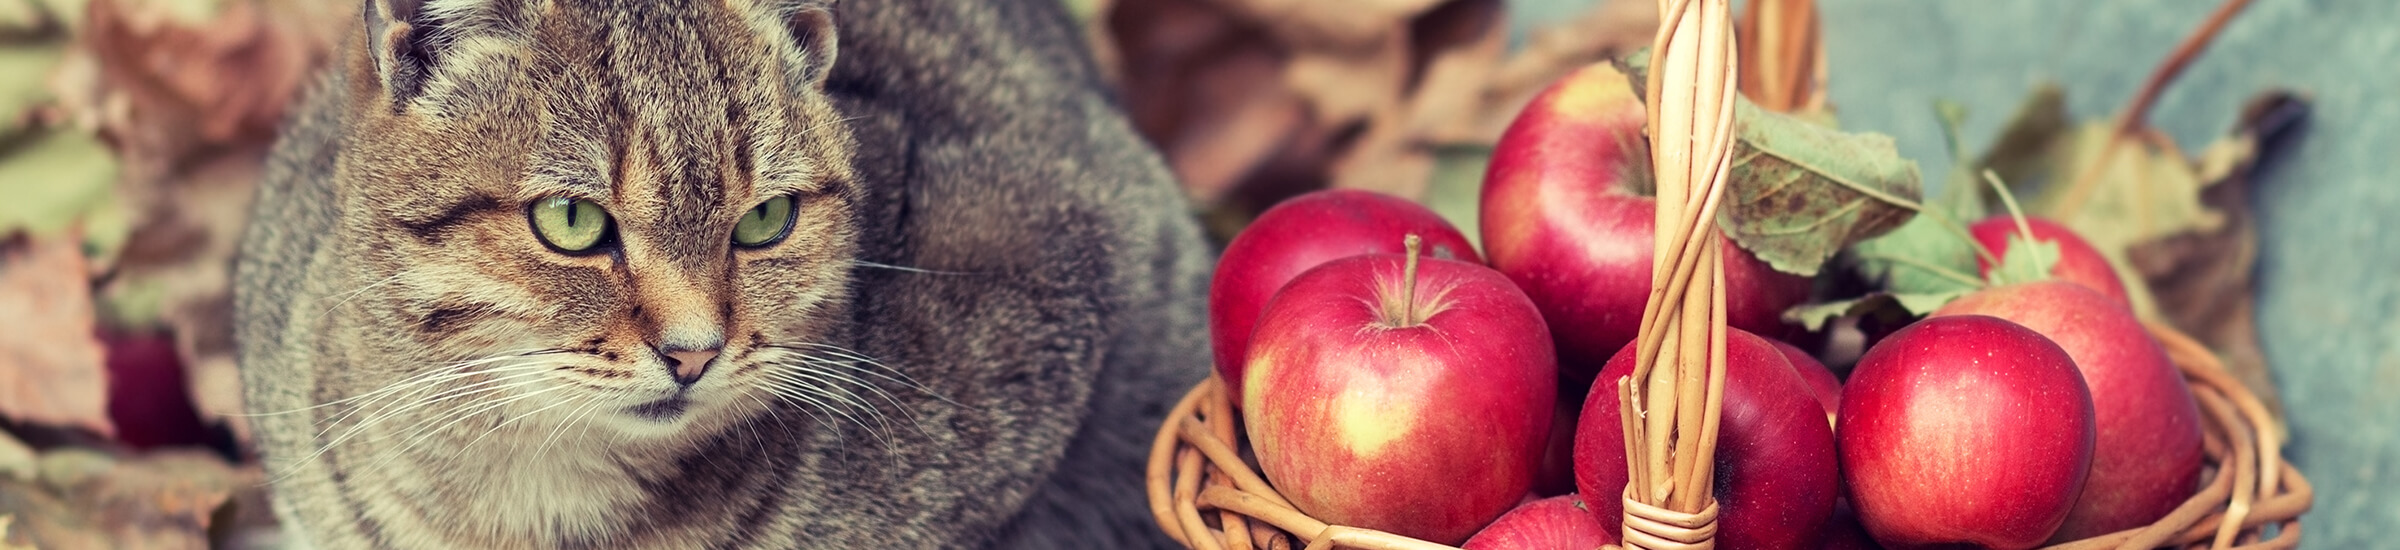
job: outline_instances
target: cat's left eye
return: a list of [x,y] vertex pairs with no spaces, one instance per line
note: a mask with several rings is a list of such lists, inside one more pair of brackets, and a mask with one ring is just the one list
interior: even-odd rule
[[534,232],[546,244],[561,252],[569,254],[581,254],[591,252],[601,245],[610,232],[610,219],[604,208],[592,200],[559,197],[541,200],[528,206],[528,215]]
[[770,199],[756,206],[747,212],[737,221],[732,234],[734,244],[744,247],[756,248],[774,244],[784,239],[790,233],[795,215],[795,203],[791,196],[786,195]]

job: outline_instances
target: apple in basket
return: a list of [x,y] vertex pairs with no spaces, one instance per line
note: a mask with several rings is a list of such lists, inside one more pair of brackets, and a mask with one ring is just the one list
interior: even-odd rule
[[[1532,298],[1556,335],[1567,397],[1579,398],[1603,362],[1635,337],[1651,286],[1655,202],[1648,146],[1642,131],[1646,114],[1627,77],[1608,63],[1587,66],[1550,85],[1521,110],[1498,142],[1486,173],[1480,199],[1480,233],[1490,265],[1509,276]],[[1808,297],[1810,279],[1779,272],[1726,239],[1725,269],[1729,325],[1763,335],[1776,336],[1787,330],[1780,313]]]
[[1823,363],[1797,346],[1778,340],[1768,341],[1781,352],[1808,385],[1812,394],[1824,408],[1829,425],[1835,423],[1838,416],[1841,388],[1840,379]]
[[[1767,340],[1739,329],[1728,329],[1726,347],[1726,374],[1714,467],[1714,495],[1721,507],[1717,547],[1766,550],[1815,549],[1821,541],[1821,529],[1832,513],[1840,488],[1833,428],[1825,420],[1825,409],[1788,359]],[[1622,527],[1623,492],[1629,480],[1617,382],[1635,370],[1635,345],[1628,344],[1609,360],[1584,402],[1575,448],[1577,486],[1597,520],[1612,531]]]
[[1382,530],[1445,544],[1457,544],[1516,505],[1531,488],[1553,417],[1557,375],[1550,334],[1529,299],[1500,273],[1474,263],[1420,256],[1413,235],[1406,255],[1374,254],[1336,260],[1305,271],[1274,295],[1259,322],[1247,356],[1242,415],[1262,473],[1301,511],[1334,524]]
[[2002,318],[2021,325],[2055,342],[2072,358],[2094,399],[2097,436],[2089,479],[2082,486],[2081,498],[2051,541],[2077,540],[2146,525],[2168,514],[2198,490],[2204,453],[2200,414],[2195,399],[2176,367],[2131,311],[2120,302],[2074,282],[2056,279],[1994,287],[1970,293],[1934,311],[1933,316],[1980,314]]
[[1619,541],[1617,535],[1594,520],[1578,495],[1569,494],[1525,502],[1501,517],[1462,544],[1463,550],[1594,550]]
[[[2119,304],[2130,306],[2127,290],[2115,270],[2094,246],[2066,226],[2046,219],[2028,216],[2022,218],[2024,226],[2018,225],[2019,217],[2003,214],[1990,217],[1972,224],[1968,230],[1976,242],[1998,259],[2010,253],[2012,240],[2021,235],[2030,234],[2032,241],[2056,243],[2059,257],[2048,275],[2079,284],[2096,291]],[[1979,271],[1987,276],[1993,268],[1992,258],[1978,258]]]
[[2095,436],[2092,396],[2067,351],[2035,331],[2003,319],[1981,315],[1933,316],[1900,329],[1868,350],[1847,379],[1837,433],[1842,470],[1857,517],[1874,539],[1890,548],[1951,548],[2030,549],[2050,538],[2068,516],[2091,468]]
[[1214,271],[1208,303],[1210,338],[1217,370],[1235,404],[1241,403],[1242,362],[1259,316],[1274,293],[1300,273],[1330,260],[1368,253],[1400,253],[1404,235],[1415,234],[1422,238],[1427,256],[1481,263],[1481,259],[1462,233],[1428,208],[1399,197],[1361,190],[1338,189],[1311,192],[1278,203],[1264,212],[1229,243]]

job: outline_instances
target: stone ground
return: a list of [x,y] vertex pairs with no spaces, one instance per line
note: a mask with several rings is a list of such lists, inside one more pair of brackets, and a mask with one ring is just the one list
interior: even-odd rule
[[[2263,345],[2288,403],[2295,439],[2287,452],[2317,486],[2316,508],[2305,517],[2304,548],[2371,548],[2390,543],[2385,530],[2400,523],[2400,287],[2392,278],[2400,269],[2400,232],[2400,185],[2391,175],[2400,158],[2400,101],[2375,96],[2400,89],[2400,3],[2389,0],[2256,0],[2156,104],[2150,120],[2190,149],[2212,141],[2231,125],[2244,99],[2277,85],[2301,90],[2313,97],[2311,118],[2262,175],[2254,196],[2263,232],[2259,295]],[[1963,102],[1972,111],[1965,131],[1970,151],[1981,151],[2028,90],[2043,80],[2063,83],[2075,118],[2107,116],[2124,104],[2159,60],[2217,4],[2202,0],[2019,0],[2004,2],[1929,2],[1918,0],[1821,0],[1831,71],[1831,94],[1846,128],[1890,133],[1927,174],[1945,174],[1949,164],[1930,104],[1939,97]],[[1528,24],[1555,20],[1589,0],[1521,0],[1514,20]]]

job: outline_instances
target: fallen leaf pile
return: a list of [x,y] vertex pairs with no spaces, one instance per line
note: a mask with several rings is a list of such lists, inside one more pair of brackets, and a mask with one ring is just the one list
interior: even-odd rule
[[1539,89],[1566,72],[1646,44],[1655,26],[1656,4],[1640,0],[1603,0],[1579,18],[1535,31],[1521,48],[1509,51],[1502,2],[1494,0],[1117,0],[1091,3],[1096,49],[1127,102],[1137,128],[1163,151],[1193,199],[1237,225],[1279,199],[1324,187],[1364,188],[1413,197],[1425,194],[1442,145],[1494,142],[1512,116]]
[[[20,449],[41,466],[43,483],[0,480],[0,517],[13,517],[13,532],[43,548],[209,548],[209,521],[237,489],[256,492],[257,482],[233,483],[228,476],[241,468],[223,458],[245,453],[238,378],[231,359],[230,264],[268,147],[288,105],[355,10],[355,4],[306,0],[0,0],[0,69],[23,77],[0,82],[0,197],[0,273],[0,395],[0,419],[40,433],[43,426],[78,429],[102,439],[69,438],[28,448],[0,431],[0,450]],[[142,449],[161,440],[151,419],[116,415],[161,409],[148,403],[109,403],[110,395],[154,395],[161,391],[187,394],[197,410],[180,414],[236,435],[212,452]],[[179,377],[121,376],[114,343],[171,337]],[[49,479],[54,465],[94,456],[110,465],[71,485]],[[170,441],[212,442],[208,434],[181,434]],[[106,439],[138,432],[146,438]],[[156,373],[153,366],[123,372]]]
[[160,451],[123,459],[92,450],[64,450],[43,455],[37,480],[0,479],[0,514],[13,518],[14,529],[45,550],[179,549],[212,548],[212,527],[229,511],[223,509],[237,490],[264,483],[256,468],[236,469],[214,454],[191,451]]

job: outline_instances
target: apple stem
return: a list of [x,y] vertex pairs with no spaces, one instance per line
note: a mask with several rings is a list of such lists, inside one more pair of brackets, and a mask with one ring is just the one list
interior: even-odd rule
[[1417,274],[1421,243],[1421,237],[1411,232],[1404,237],[1405,259],[1402,295],[1403,301],[1403,315],[1401,326],[1413,326],[1419,323],[1417,305],[1414,299],[1414,290],[1417,285]]

